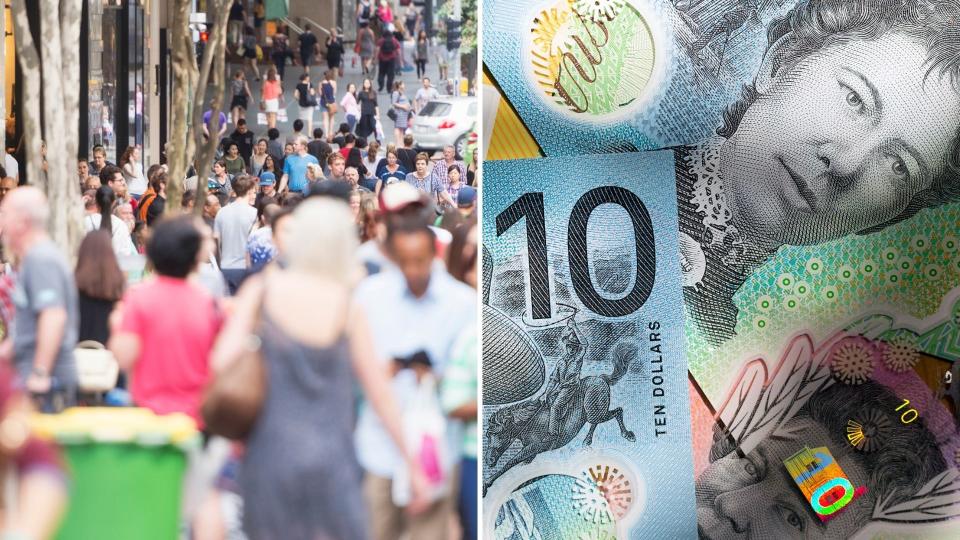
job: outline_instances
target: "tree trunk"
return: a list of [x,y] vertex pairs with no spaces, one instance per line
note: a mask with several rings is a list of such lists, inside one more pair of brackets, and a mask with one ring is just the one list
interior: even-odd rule
[[11,7],[17,53],[22,72],[22,101],[20,109],[23,126],[23,142],[26,152],[26,175],[28,181],[46,192],[46,181],[42,173],[42,159],[40,150],[42,135],[40,123],[40,107],[41,85],[40,58],[31,33],[25,7],[25,0],[13,0]]
[[[195,212],[201,212],[206,193],[206,172],[210,170],[219,140],[220,112],[223,107],[223,98],[225,87],[225,64],[227,24],[226,0],[215,0],[208,11],[208,17],[212,15],[214,19],[214,26],[204,54],[193,111],[195,131],[195,143],[199,151],[196,162],[198,173],[198,185]],[[206,102],[206,92],[208,88],[211,74],[213,75],[213,90],[210,125],[208,129],[210,137],[204,141],[203,130],[203,115]]]
[[46,193],[51,209],[49,229],[52,238],[72,259],[76,255],[82,235],[82,210],[79,197],[80,190],[76,168],[78,137],[79,71],[79,39],[81,7],[81,0],[61,0],[59,10],[55,2],[41,11],[42,58],[44,113],[44,130],[47,146],[47,186]]
[[[190,36],[189,25],[190,1],[178,0],[173,40],[174,46],[172,63],[175,77],[174,102],[178,105],[175,110],[171,132],[176,134],[176,140],[182,141],[182,170],[174,169],[172,156],[170,160],[170,178],[178,179],[184,178],[189,164],[193,162],[198,177],[195,209],[202,210],[206,189],[206,173],[209,169],[219,138],[211,135],[210,141],[203,141],[202,120],[211,73],[214,81],[214,111],[210,129],[212,135],[219,131],[219,112],[222,107],[224,89],[225,51],[227,21],[225,0],[214,0],[210,3],[207,20],[213,20],[213,30],[205,48],[200,68],[196,64],[194,45]],[[179,213],[182,199],[183,182],[169,182],[167,190],[166,213]],[[185,88],[180,87],[181,79],[190,79]],[[200,155],[196,156],[197,149],[200,149]]]
[[191,0],[175,0],[171,37],[171,64],[174,80],[170,134],[167,153],[169,179],[166,194],[167,200],[165,209],[168,214],[179,210],[183,187],[183,180],[193,156],[192,143],[189,128],[190,94],[196,71],[195,49],[190,35],[189,18],[192,6]]

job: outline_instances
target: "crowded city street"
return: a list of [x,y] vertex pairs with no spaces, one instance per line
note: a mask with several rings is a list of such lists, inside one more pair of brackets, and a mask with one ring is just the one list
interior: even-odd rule
[[15,0],[4,8],[1,58],[6,66],[0,110],[6,120],[0,171],[0,456],[5,463],[0,539],[351,540],[477,539],[479,194],[476,2],[388,0],[297,1],[275,0]]

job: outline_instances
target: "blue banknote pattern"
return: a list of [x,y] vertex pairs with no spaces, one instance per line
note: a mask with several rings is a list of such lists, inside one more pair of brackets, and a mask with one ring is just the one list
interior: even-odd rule
[[[678,254],[678,228],[673,153],[649,152],[644,154],[584,156],[577,160],[547,159],[487,163],[485,180],[499,187],[485,193],[484,221],[483,414],[485,531],[497,538],[536,538],[523,532],[537,530],[542,538],[616,538],[691,537],[696,534],[688,397],[683,335],[683,311]],[[557,528],[559,536],[546,533]]]

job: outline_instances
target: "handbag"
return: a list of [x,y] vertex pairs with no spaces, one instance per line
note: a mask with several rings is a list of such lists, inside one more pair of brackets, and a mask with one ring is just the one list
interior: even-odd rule
[[79,391],[85,393],[103,393],[112,390],[116,385],[119,372],[119,367],[114,355],[99,342],[87,340],[77,344],[74,353]]
[[396,110],[392,107],[388,110],[387,114],[388,118],[390,118],[392,121],[396,122],[397,118],[397,114]]
[[336,114],[338,111],[338,104],[336,103],[328,103],[327,106],[328,112],[331,114]]
[[[247,337],[243,350],[228,368],[217,374],[205,391],[201,408],[201,414],[208,432],[233,440],[245,440],[255,425],[266,396],[267,386],[267,375],[266,368],[261,352],[260,338],[251,333]],[[259,322],[262,312],[266,286],[263,286],[257,308],[254,326]]]
[[[427,482],[427,498],[432,502],[437,501],[447,494],[449,487],[448,477],[452,467],[451,456],[446,446],[446,421],[439,402],[436,379],[431,375],[427,375],[418,384],[413,400],[402,413],[402,422],[405,440]],[[412,496],[411,482],[408,466],[402,462],[395,470],[391,487],[391,498],[396,506],[403,507],[410,503]]]

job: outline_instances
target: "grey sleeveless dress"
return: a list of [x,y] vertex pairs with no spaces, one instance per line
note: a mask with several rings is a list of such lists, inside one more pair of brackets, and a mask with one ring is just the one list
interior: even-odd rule
[[262,342],[262,354],[268,370],[269,388],[261,414],[247,443],[240,481],[244,502],[243,526],[249,540],[362,540],[368,538],[366,508],[361,494],[362,474],[353,445],[354,380],[347,339],[343,335],[332,345],[322,348],[307,346],[291,338],[263,311],[259,332]]

